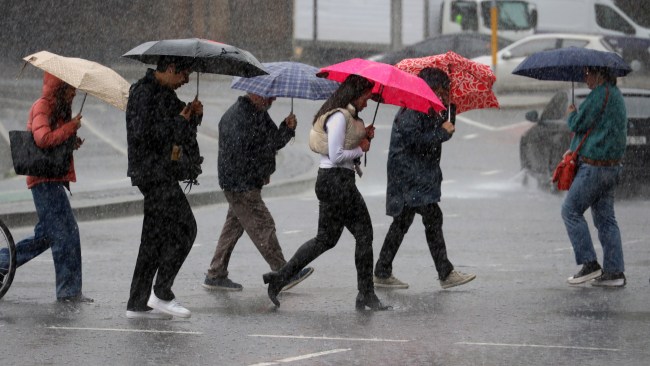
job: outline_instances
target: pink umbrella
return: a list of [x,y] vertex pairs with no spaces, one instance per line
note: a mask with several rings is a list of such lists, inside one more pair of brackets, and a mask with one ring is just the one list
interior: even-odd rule
[[398,69],[392,65],[356,58],[322,68],[317,75],[332,80],[343,82],[349,75],[354,74],[361,76],[375,83],[373,93],[378,94],[381,102],[404,107],[426,113],[432,108],[437,112],[446,109],[444,105],[426,83],[420,78]]
[[457,113],[461,113],[472,109],[493,108],[499,108],[498,100],[492,91],[492,86],[496,78],[489,66],[481,64],[465,58],[449,50],[447,53],[443,54],[411,59],[405,59],[396,64],[396,67],[409,73],[417,75],[421,70],[427,67],[433,67],[438,68],[446,72],[451,80],[450,95],[450,102],[456,105]]

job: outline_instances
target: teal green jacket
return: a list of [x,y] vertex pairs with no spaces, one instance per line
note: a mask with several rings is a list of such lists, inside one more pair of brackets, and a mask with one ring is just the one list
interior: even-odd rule
[[[575,133],[570,146],[571,151],[575,151],[584,135],[594,123],[597,117],[598,120],[580,150],[579,155],[595,160],[618,160],[622,158],[626,147],[627,125],[627,114],[623,98],[618,87],[606,83],[593,89],[579,108],[577,112],[570,113],[568,117],[568,128]],[[600,118],[598,119],[606,94],[606,88],[609,88],[609,96],[607,104]]]

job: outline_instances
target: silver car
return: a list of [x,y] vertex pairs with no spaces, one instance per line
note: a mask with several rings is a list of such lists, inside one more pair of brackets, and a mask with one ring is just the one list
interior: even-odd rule
[[[557,90],[566,87],[566,82],[560,81],[541,81],[522,76],[512,74],[513,70],[528,56],[538,52],[574,46],[604,51],[615,52],[602,36],[598,35],[564,34],[559,33],[547,33],[534,35],[524,38],[509,45],[497,52],[497,61],[495,73],[496,79],[493,89],[496,93],[520,91],[548,91]],[[491,66],[492,62],[491,56],[487,55],[473,58],[473,60]]]

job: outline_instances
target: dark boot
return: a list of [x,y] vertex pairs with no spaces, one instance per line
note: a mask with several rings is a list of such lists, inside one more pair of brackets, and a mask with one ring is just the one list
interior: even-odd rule
[[387,305],[383,305],[374,292],[370,293],[366,293],[366,294],[359,292],[356,299],[356,310],[365,310],[366,305],[369,308],[374,311],[379,311],[390,310],[393,308]]
[[290,283],[293,277],[299,274],[302,269],[321,254],[328,249],[318,245],[317,241],[315,239],[311,239],[300,246],[294,255],[282,268],[277,271],[267,273],[263,275],[263,280],[265,284],[269,284],[268,289],[268,295],[272,302],[278,307],[280,306],[277,296],[286,285]]
[[283,276],[280,272],[270,272],[263,275],[263,280],[265,284],[268,284],[268,295],[270,299],[275,305],[276,307],[280,307],[280,303],[276,296],[281,292],[282,288],[288,284],[289,280]]

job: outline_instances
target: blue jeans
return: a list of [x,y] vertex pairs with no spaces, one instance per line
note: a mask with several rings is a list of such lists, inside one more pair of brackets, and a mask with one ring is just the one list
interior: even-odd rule
[[[32,194],[38,217],[38,222],[35,227],[33,236],[27,237],[16,244],[17,268],[51,248],[55,268],[56,282],[56,294],[57,298],[81,295],[82,279],[81,254],[80,240],[78,226],[68,199],[64,184],[57,182],[47,182],[38,184],[31,189]],[[8,250],[3,248],[0,252],[0,268],[6,268],[8,264]]]
[[579,265],[598,260],[596,255],[588,226],[583,213],[590,207],[594,224],[598,232],[598,237],[603,249],[603,271],[613,273],[624,272],[624,262],[620,231],[614,214],[614,191],[619,181],[622,170],[622,166],[603,167],[595,166],[580,162],[576,176],[569,190],[562,207],[562,215],[568,235],[574,250],[576,262]]

